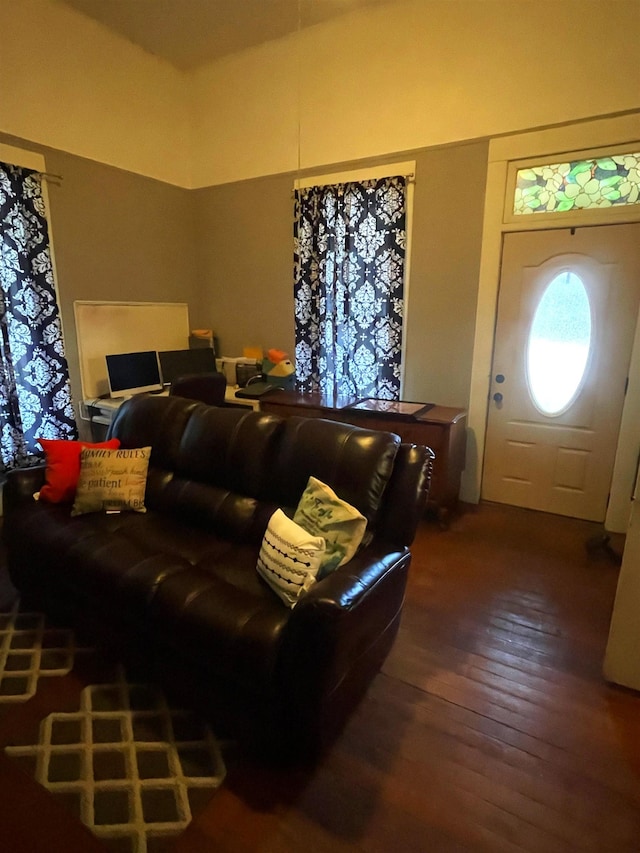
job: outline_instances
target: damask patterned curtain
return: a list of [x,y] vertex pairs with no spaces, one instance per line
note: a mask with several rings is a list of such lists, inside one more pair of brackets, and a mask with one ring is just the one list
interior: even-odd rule
[[344,395],[385,399],[399,399],[400,388],[405,248],[405,214],[406,180],[401,176],[360,182],[310,187],[295,192],[295,271],[294,294],[296,344],[295,357],[298,388],[302,391],[319,391],[331,396]]
[[39,173],[0,163],[0,470],[31,464],[42,458],[37,438],[77,438],[77,431],[72,404],[51,260],[47,225]]

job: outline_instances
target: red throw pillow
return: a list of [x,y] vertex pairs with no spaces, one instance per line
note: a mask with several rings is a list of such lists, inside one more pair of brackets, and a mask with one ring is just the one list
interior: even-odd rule
[[73,502],[80,473],[81,455],[82,447],[112,449],[120,448],[120,439],[114,438],[101,443],[92,443],[80,441],[66,440],[37,439],[45,454],[46,463],[45,482],[40,491],[40,499],[52,503]]

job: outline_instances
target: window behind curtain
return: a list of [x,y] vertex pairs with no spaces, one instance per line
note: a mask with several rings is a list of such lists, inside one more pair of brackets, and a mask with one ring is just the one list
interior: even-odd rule
[[406,179],[402,176],[363,181],[304,188],[295,192],[294,245],[294,293],[297,382],[300,391],[317,391],[334,397],[338,395],[400,399],[402,331],[403,326],[406,210]]
[[41,450],[37,442],[38,438],[77,438],[77,431],[73,410],[50,252],[40,173],[0,162],[0,468],[6,469],[39,461]]

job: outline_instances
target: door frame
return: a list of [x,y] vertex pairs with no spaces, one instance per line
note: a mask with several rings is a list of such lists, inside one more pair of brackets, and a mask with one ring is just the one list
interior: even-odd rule
[[[620,116],[583,122],[491,140],[489,148],[484,216],[468,419],[466,467],[462,478],[460,496],[463,501],[478,503],[481,496],[482,478],[496,318],[504,233],[513,231],[546,230],[586,225],[640,222],[640,205],[633,205],[552,215],[536,214],[519,217],[517,222],[505,214],[505,201],[509,183],[510,164],[516,161],[554,156],[564,160],[579,151],[579,157],[588,157],[592,152],[601,155],[600,150],[637,142],[640,149],[640,112]],[[623,413],[613,478],[611,504],[617,509],[612,517],[608,512],[605,524],[608,530],[625,532],[635,471],[617,463],[620,458],[628,459],[638,454],[638,440],[631,429],[633,420],[629,412],[630,405],[640,406],[640,377],[635,371],[631,376]],[[634,348],[636,354],[640,348],[640,322]]]

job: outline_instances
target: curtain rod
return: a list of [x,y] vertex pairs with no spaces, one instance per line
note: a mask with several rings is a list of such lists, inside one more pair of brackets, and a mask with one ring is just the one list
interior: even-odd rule
[[[411,181],[415,181],[415,173],[413,172],[406,173],[398,172],[398,173],[386,175],[383,177],[404,177]],[[309,179],[304,176],[301,176],[295,180],[303,181]],[[362,180],[374,180],[379,179],[375,176],[372,178]],[[326,177],[321,175],[317,177],[320,180]],[[351,171],[361,171],[356,169],[354,170],[344,170],[348,172]],[[342,182],[352,182],[347,180]],[[366,171],[364,168],[362,171]]]
[[57,174],[45,172],[40,172],[41,177],[46,180],[61,182],[63,181],[63,176]]
[[[340,184],[357,182],[360,180],[378,180],[378,177],[335,181],[337,182],[323,182],[323,176],[318,176],[318,184],[307,184],[306,182],[308,179],[304,177],[294,178],[294,186],[291,192],[291,197],[294,197],[296,190],[308,188],[312,186],[331,186],[335,184]],[[388,175],[383,177],[406,177],[407,183],[416,184],[415,172],[405,173],[400,172],[395,175]],[[297,185],[302,183],[302,187]]]
[[[407,183],[416,183],[415,172],[406,173],[398,172],[400,173],[391,174],[380,177],[374,176],[370,178],[355,178],[322,183],[327,176],[317,176],[318,184],[316,185],[328,185],[350,183],[368,180],[381,180],[385,177],[403,177],[407,179]],[[309,177],[301,176],[294,178],[294,189],[296,188],[295,185],[299,183],[304,185],[304,187],[313,185],[311,184],[305,184]]]

